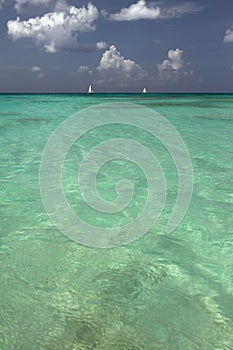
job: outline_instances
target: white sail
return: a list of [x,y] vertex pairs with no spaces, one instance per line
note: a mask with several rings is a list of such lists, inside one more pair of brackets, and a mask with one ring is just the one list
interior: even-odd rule
[[144,87],[142,91],[142,93],[147,93],[147,91],[145,87]]
[[90,86],[89,84],[88,93],[94,93],[94,91],[91,84]]

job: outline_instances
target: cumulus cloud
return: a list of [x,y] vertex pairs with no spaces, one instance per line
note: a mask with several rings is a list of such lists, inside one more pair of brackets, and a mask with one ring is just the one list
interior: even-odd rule
[[160,66],[160,67],[162,70],[171,69],[175,71],[177,71],[182,68],[183,64],[182,58],[183,52],[183,51],[177,48],[177,49],[168,51],[168,59],[164,60]]
[[[82,49],[87,50],[87,46],[82,47],[78,42],[78,33],[87,32],[95,30],[94,22],[98,18],[99,14],[97,8],[90,3],[85,7],[78,8],[71,6],[64,2],[62,2],[62,11],[57,10],[51,13],[47,13],[40,17],[31,18],[27,20],[21,20],[18,16],[16,20],[10,20],[7,24],[9,37],[10,35],[13,40],[24,38],[28,38],[33,40],[47,52],[52,53],[59,51],[82,50]],[[90,47],[95,49],[101,45],[97,43],[96,45]]]
[[97,67],[97,71],[101,73],[102,81],[114,81],[122,83],[127,82],[127,83],[139,81],[146,77],[147,73],[134,61],[129,59],[125,59],[117,49],[115,45],[111,45],[109,49],[104,52],[101,58],[99,66]]
[[92,73],[91,69],[87,66],[83,65],[80,65],[77,71],[77,73],[85,73],[92,74]]
[[136,3],[131,5],[127,8],[120,9],[120,12],[110,15],[109,19],[116,21],[128,21],[144,19],[174,18],[181,17],[188,13],[200,11],[203,7],[194,4],[190,2],[182,4],[172,5],[168,5],[164,2],[161,1],[153,4],[154,5],[147,5],[146,0],[140,0]]
[[159,7],[147,7],[146,2],[145,0],[139,0],[136,4],[132,4],[130,7],[121,9],[119,13],[117,13],[110,15],[110,19],[112,20],[119,21],[129,21],[141,19],[154,19],[159,18],[160,14],[160,10]]
[[163,80],[166,79],[174,79],[176,80],[183,75],[193,75],[193,71],[187,71],[186,69],[188,65],[183,59],[183,50],[182,50],[178,48],[174,50],[173,49],[169,50],[168,53],[167,59],[165,59],[162,63],[157,65],[159,76],[159,78]]
[[225,42],[233,42],[233,27],[230,29],[229,29],[225,32],[224,41]]
[[107,46],[106,42],[102,41],[98,42],[97,42],[96,46],[98,50],[101,50],[106,48]]

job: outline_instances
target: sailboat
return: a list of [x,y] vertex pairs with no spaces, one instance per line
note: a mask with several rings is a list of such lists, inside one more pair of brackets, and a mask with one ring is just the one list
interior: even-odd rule
[[143,94],[147,93],[147,89],[144,87],[142,91]]
[[89,95],[90,93],[94,93],[94,91],[92,87],[92,85],[89,85],[88,91]]

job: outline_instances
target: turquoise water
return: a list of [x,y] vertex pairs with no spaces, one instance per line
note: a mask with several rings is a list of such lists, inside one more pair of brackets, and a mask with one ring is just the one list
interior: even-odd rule
[[[96,350],[210,349],[227,350],[233,349],[233,221],[232,217],[233,201],[233,95],[107,95],[0,95],[1,165],[2,184],[1,188],[0,307],[0,350]],[[177,174],[173,163],[165,149],[147,134],[123,128],[106,128],[89,134],[72,147],[65,162],[63,174],[63,185],[66,196],[76,212],[84,219],[99,226],[116,226],[119,220],[123,225],[141,211],[146,194],[146,182],[142,173],[132,165],[117,161],[107,164],[97,178],[98,188],[106,200],[113,200],[116,194],[114,185],[124,171],[124,178],[135,178],[135,198],[123,215],[117,214],[99,216],[83,203],[77,190],[77,167],[82,155],[104,138],[129,136],[145,145],[156,153],[165,171],[169,191],[165,207],[158,223],[144,236],[131,244],[112,249],[94,249],[76,244],[63,235],[50,220],[43,206],[39,184],[39,168],[43,150],[49,137],[59,124],[71,115],[84,108],[107,102],[122,102],[135,103],[151,108],[165,116],[176,128],[184,140],[192,159],[194,174],[194,186],[191,204],[185,217],[177,229],[170,234],[164,232],[175,201],[177,190]]]

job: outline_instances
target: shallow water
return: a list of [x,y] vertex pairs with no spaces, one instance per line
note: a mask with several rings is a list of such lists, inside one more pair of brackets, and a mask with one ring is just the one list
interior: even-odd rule
[[[108,95],[0,95],[1,174],[2,182],[1,190],[0,305],[0,350],[39,350],[81,350],[96,349],[100,350],[209,349],[233,350],[233,221],[232,217],[233,201],[233,146],[233,95]],[[169,190],[165,208],[158,223],[143,237],[128,245],[112,249],[93,249],[76,244],[64,236],[51,222],[43,206],[39,185],[39,168],[43,150],[50,135],[60,123],[71,115],[84,108],[107,102],[122,102],[135,103],[151,108],[165,116],[176,128],[184,140],[192,159],[194,174],[194,187],[192,199],[188,212],[179,227],[170,234],[165,233],[165,228],[175,202],[177,189],[177,176],[174,165],[162,146],[144,133],[134,131],[133,138],[142,143],[156,153],[165,171]],[[141,211],[146,196],[146,183],[142,173],[131,165],[116,161],[105,165],[97,178],[98,187],[105,200],[114,200],[115,194],[114,185],[123,171],[125,179],[134,177],[135,189],[135,198],[124,214],[98,215],[80,201],[76,185],[77,165],[89,149],[108,136],[123,137],[128,130],[119,127],[115,129],[104,128],[100,134],[94,131],[72,147],[66,159],[63,175],[63,185],[66,196],[78,215],[92,224],[115,227],[119,222],[123,225]]]

